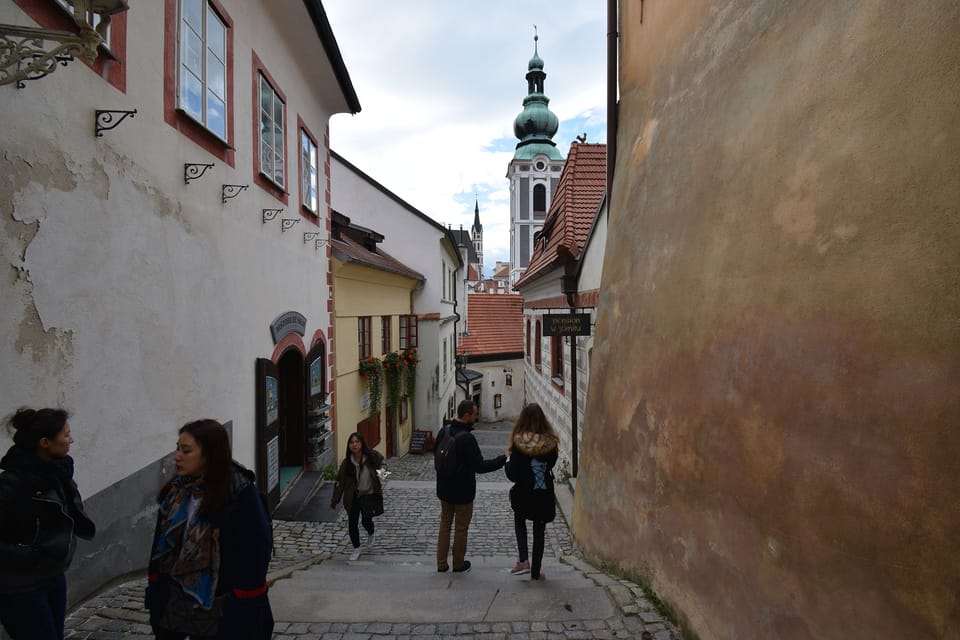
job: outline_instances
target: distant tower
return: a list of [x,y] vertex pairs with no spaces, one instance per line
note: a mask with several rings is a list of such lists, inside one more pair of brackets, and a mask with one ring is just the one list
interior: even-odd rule
[[477,260],[477,267],[479,280],[484,280],[483,249],[483,233],[482,226],[480,222],[478,200],[475,200],[475,217],[473,225],[471,229],[471,235]]
[[543,61],[538,54],[538,37],[535,32],[534,42],[535,46],[534,55],[529,61],[526,77],[528,84],[528,94],[523,101],[523,110],[515,119],[514,132],[519,141],[506,175],[510,182],[510,284],[515,283],[528,265],[532,254],[534,234],[541,228],[559,179],[564,159],[552,139],[558,130],[559,122],[557,116],[548,108],[549,100],[544,93],[544,80]]

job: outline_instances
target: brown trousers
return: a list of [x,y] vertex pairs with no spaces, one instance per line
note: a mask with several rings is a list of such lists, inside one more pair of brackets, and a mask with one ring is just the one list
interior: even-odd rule
[[450,549],[450,533],[451,525],[454,525],[453,554],[452,566],[456,570],[460,569],[463,565],[466,551],[469,527],[473,512],[473,503],[461,504],[454,504],[441,500],[440,527],[437,548],[437,569],[443,571],[448,569],[448,556]]

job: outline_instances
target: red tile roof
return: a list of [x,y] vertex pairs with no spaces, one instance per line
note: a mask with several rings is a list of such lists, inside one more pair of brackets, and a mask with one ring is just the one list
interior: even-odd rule
[[373,268],[405,276],[423,282],[426,278],[418,272],[408,267],[390,255],[378,248],[376,252],[372,252],[344,232],[339,239],[333,240],[331,244],[333,257],[345,263],[360,263]]
[[458,353],[466,352],[471,355],[487,355],[515,353],[523,353],[523,301],[522,296],[490,294],[472,294],[467,297],[468,311],[467,315],[468,335],[461,337]]
[[515,288],[523,286],[556,266],[576,259],[582,250],[606,188],[606,145],[595,143],[573,143],[571,147],[541,232],[544,242],[538,238],[535,242],[531,261],[521,277],[515,284]]
[[494,278],[509,278],[509,269],[510,269],[509,265],[505,265],[500,270],[496,271],[493,275]]

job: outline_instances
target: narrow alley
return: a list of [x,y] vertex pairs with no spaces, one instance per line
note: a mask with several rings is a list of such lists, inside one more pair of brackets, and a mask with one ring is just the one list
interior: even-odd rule
[[[652,608],[637,585],[605,575],[582,560],[571,538],[567,521],[572,511],[572,496],[567,486],[558,484],[558,518],[547,527],[543,582],[532,582],[528,576],[512,576],[509,571],[517,557],[508,492],[510,485],[501,471],[480,475],[467,555],[475,568],[465,575],[437,574],[434,557],[440,507],[436,497],[432,455],[407,455],[388,461],[389,476],[384,485],[386,513],[376,520],[376,539],[371,549],[364,548],[359,561],[348,561],[350,548],[343,511],[335,522],[274,522],[276,552],[271,567],[271,602],[276,620],[274,639],[283,640],[340,640],[424,638],[525,639],[649,638],[653,640],[673,640],[680,637],[676,629]],[[146,612],[142,607],[145,577],[137,577],[118,585],[78,606],[67,618],[67,638],[93,640],[152,637]],[[503,452],[511,425],[507,422],[479,423],[475,434],[486,459]]]

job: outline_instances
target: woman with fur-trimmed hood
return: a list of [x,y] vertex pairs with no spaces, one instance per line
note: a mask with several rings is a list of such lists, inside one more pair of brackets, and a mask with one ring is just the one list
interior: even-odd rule
[[[515,484],[510,491],[510,500],[514,514],[519,560],[511,571],[514,576],[530,572],[532,580],[540,580],[546,576],[540,571],[545,543],[545,524],[554,520],[556,511],[553,475],[552,470],[558,460],[558,437],[538,404],[532,402],[523,408],[512,430],[505,469],[507,477]],[[527,533],[526,520],[533,521],[533,545],[532,562],[528,561]]]

